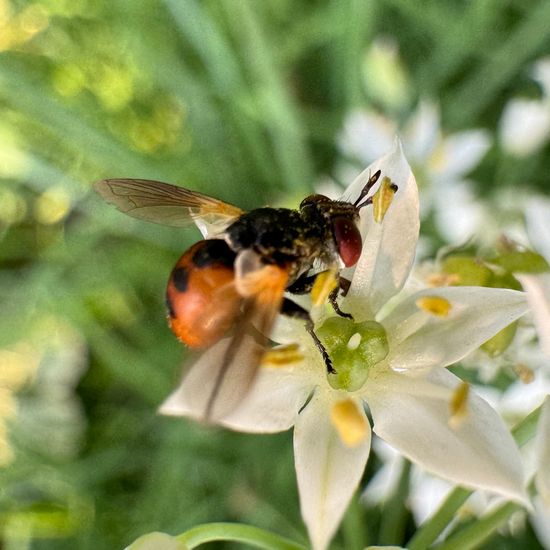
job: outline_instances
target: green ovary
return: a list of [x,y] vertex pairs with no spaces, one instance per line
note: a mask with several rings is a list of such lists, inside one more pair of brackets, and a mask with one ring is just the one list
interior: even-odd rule
[[388,343],[384,327],[375,321],[368,321],[361,323],[356,323],[350,320],[339,317],[333,317],[326,320],[317,332],[331,358],[336,373],[328,375],[330,385],[336,389],[343,389],[349,391],[355,391],[361,388],[367,379],[370,369],[384,359],[388,353]]

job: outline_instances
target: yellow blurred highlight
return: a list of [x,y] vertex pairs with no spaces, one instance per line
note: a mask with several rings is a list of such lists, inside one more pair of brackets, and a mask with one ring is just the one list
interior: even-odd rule
[[29,6],[19,14],[19,24],[22,30],[30,36],[42,31],[49,25],[49,16],[47,11],[43,5],[35,3]]
[[0,28],[4,27],[9,21],[13,15],[13,11],[10,2],[7,0],[0,0]]
[[283,346],[267,351],[264,355],[261,362],[262,366],[276,367],[285,366],[301,362],[304,358],[304,356],[300,351],[298,344],[291,344],[289,345]]
[[449,405],[450,412],[449,425],[452,429],[457,429],[465,419],[468,413],[468,399],[470,387],[467,382],[463,382],[457,386],[452,395]]
[[447,317],[452,307],[450,302],[446,299],[442,297],[436,296],[424,296],[417,299],[415,303],[418,308],[426,312],[439,317]]
[[314,306],[319,306],[324,304],[332,291],[336,288],[338,284],[335,271],[330,270],[318,273],[311,291],[311,298]]
[[17,14],[13,14],[13,9],[11,4],[5,0],[0,0],[0,51],[14,49],[28,41],[37,34],[47,28],[49,24],[49,14],[45,7],[41,4],[35,3],[28,6]]
[[373,196],[373,213],[375,222],[380,223],[382,222],[393,200],[396,190],[390,179],[385,175],[378,190]]
[[25,343],[21,343],[11,348],[0,349],[0,466],[6,466],[13,460],[14,456],[9,444],[6,421],[15,416],[16,412],[16,402],[14,393],[31,380],[35,374],[39,364],[40,356],[31,346]]
[[103,65],[96,78],[90,82],[90,87],[100,100],[106,109],[113,111],[118,111],[127,105],[132,100],[134,93],[134,79],[130,72],[127,68]]
[[0,176],[10,178],[8,177],[19,176],[26,172],[28,164],[28,156],[14,145],[8,142],[13,139],[13,136],[7,135],[3,131],[0,135],[0,140],[2,143],[2,147],[0,147]]
[[343,443],[349,447],[355,447],[365,440],[369,432],[368,422],[364,414],[359,409],[356,403],[352,399],[347,399],[336,403],[332,406],[331,413],[331,422],[336,429]]
[[85,88],[86,78],[84,72],[75,64],[66,64],[58,67],[55,70],[52,77],[55,90],[61,95],[65,97],[71,97],[75,96]]
[[44,192],[36,201],[34,207],[34,215],[37,221],[45,225],[52,225],[62,220],[69,212],[71,204],[70,198],[66,190],[61,187],[54,187]]
[[20,222],[24,219],[27,212],[27,206],[25,200],[18,194],[8,189],[0,190],[0,224],[12,225]]

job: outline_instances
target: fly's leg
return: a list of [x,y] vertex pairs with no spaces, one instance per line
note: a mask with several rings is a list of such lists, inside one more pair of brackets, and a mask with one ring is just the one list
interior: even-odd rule
[[309,333],[322,356],[328,373],[334,374],[336,373],[329,355],[324,346],[314,331],[314,324],[308,311],[288,298],[284,298],[281,310],[281,313],[289,317],[299,319],[304,321],[307,332]]
[[[330,292],[328,299],[336,314],[344,318],[353,320],[352,315],[342,311],[337,301],[338,296],[340,291],[342,291],[342,295],[346,295],[352,282],[341,276],[337,275],[337,280],[338,284],[334,290]],[[317,277],[320,273],[313,275],[303,275],[297,279],[294,283],[287,288],[287,291],[298,295],[310,293]]]

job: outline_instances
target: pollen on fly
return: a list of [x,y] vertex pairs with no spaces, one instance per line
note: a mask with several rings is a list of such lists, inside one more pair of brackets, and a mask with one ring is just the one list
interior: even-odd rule
[[[207,355],[220,364],[215,379],[204,381],[205,388],[202,392],[204,418],[209,419],[226,414],[236,407],[247,392],[270,343],[269,336],[276,318],[280,313],[303,321],[322,357],[328,372],[335,372],[329,355],[316,334],[310,313],[286,295],[311,293],[313,288],[325,277],[321,300],[328,300],[338,315],[351,319],[350,314],[340,309],[337,299],[348,291],[349,281],[340,275],[341,267],[353,267],[361,256],[362,240],[359,228],[360,210],[376,201],[376,195],[368,195],[382,175],[380,169],[370,176],[355,201],[336,200],[317,194],[306,197],[297,209],[263,207],[246,212],[238,207],[201,193],[157,181],[134,179],[106,179],[95,184],[95,189],[102,198],[129,216],[152,222],[178,227],[189,225],[196,221],[207,220],[206,226],[213,228],[215,236],[195,243],[180,257],[170,275],[166,293],[169,326],[178,338],[189,347],[204,350],[202,358]],[[393,193],[397,188],[392,184]]]

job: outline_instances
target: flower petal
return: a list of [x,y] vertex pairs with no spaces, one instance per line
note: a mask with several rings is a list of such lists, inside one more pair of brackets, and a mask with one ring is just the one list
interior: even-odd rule
[[[390,350],[387,360],[392,368],[397,370],[446,366],[458,361],[477,348],[487,340],[527,311],[525,293],[507,289],[476,287],[441,287],[433,289],[426,289],[410,296],[404,300],[384,318],[380,320],[388,335]],[[419,307],[421,297],[436,297],[449,302],[451,306],[447,316],[441,317]]]
[[543,274],[541,275],[516,275],[518,279],[527,293],[527,299],[533,315],[541,349],[550,358],[550,274]]
[[358,446],[350,447],[343,444],[330,419],[330,410],[334,401],[330,391],[318,391],[299,416],[295,426],[294,439],[295,464],[297,474],[302,516],[307,526],[313,550],[324,550],[333,536],[360,481],[370,450],[370,425],[367,436]]
[[490,147],[491,143],[490,134],[483,130],[470,130],[454,134],[444,139],[439,149],[434,152],[431,159],[431,167],[433,176],[437,183],[449,185],[449,180],[457,179],[470,172],[473,168],[477,166]]
[[538,470],[536,476],[536,487],[548,510],[550,510],[550,396],[547,396],[542,407],[541,415],[539,419],[537,430],[537,462]]
[[418,192],[415,179],[403,154],[401,146],[398,141],[393,151],[369,166],[351,185],[344,195],[355,201],[370,176],[380,169],[382,173],[382,178],[387,176],[399,187],[388,210],[381,223],[375,223],[371,209],[367,206],[362,210],[361,231],[363,238],[363,251],[355,268],[343,271],[345,277],[353,277],[351,286],[345,301],[347,310],[360,322],[372,317],[388,299],[398,292],[402,287],[409,274],[414,258],[419,229],[419,213]]
[[186,373],[178,389],[169,396],[159,409],[160,414],[179,416],[185,416],[204,421],[217,422],[226,417],[238,407],[240,402],[252,387],[255,376],[257,372],[258,356],[262,354],[263,348],[256,343],[253,336],[249,334],[245,334],[237,351],[228,365],[224,364],[228,348],[232,342],[232,338],[225,338],[205,351]]
[[415,112],[408,121],[403,133],[404,142],[407,156],[411,159],[414,165],[424,166],[435,147],[440,135],[440,116],[439,107],[434,103],[427,101],[421,101]]
[[254,382],[253,387],[243,400],[241,405],[222,420],[221,424],[233,430],[254,433],[272,433],[286,430],[295,424],[299,412],[313,389],[313,384],[310,377],[300,368],[304,365],[297,365],[290,367],[268,367],[262,366]]
[[[490,490],[520,502],[525,503],[523,471],[520,453],[512,437],[498,414],[483,400],[471,391],[468,398],[468,413],[461,423],[453,428],[449,426],[450,412],[448,399],[436,395],[448,391],[450,395],[463,381],[443,368],[431,372],[417,388],[414,376],[387,371],[365,385],[365,394],[373,416],[375,433],[384,439],[411,460],[427,470],[466,487]],[[426,383],[434,387],[426,391]]]
[[443,237],[450,243],[464,242],[473,235],[487,217],[485,208],[480,198],[476,196],[469,181],[461,181],[446,185],[435,185],[433,191],[434,206],[433,211],[438,230]]
[[550,109],[547,102],[538,100],[526,99],[512,99],[506,106],[501,118],[499,128],[499,135],[502,146],[507,152],[517,157],[527,157],[541,148],[548,139],[550,132]]
[[360,160],[363,164],[371,162],[385,153],[391,146],[396,130],[395,124],[388,119],[373,111],[361,110],[355,110],[348,115],[345,121],[343,130],[338,140],[339,147],[345,155]]
[[538,196],[536,199],[529,202],[526,211],[526,216],[527,228],[530,241],[537,251],[544,256],[546,260],[550,263],[550,200]]

